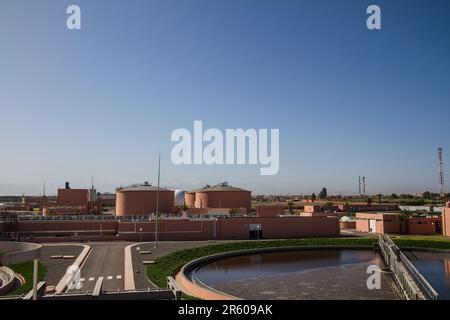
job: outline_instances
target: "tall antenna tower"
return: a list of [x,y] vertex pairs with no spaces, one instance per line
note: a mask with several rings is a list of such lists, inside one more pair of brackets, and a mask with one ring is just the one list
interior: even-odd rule
[[443,163],[443,150],[442,148],[438,148],[438,164],[439,182],[439,192],[441,197],[445,196],[444,183]]
[[366,193],[366,178],[367,177],[363,176],[363,194],[365,197]]
[[361,176],[359,176],[359,196],[361,196],[362,195],[361,190]]

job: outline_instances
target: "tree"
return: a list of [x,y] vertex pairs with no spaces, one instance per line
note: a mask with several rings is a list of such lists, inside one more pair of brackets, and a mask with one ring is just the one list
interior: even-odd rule
[[398,197],[398,195],[394,193],[392,193],[391,196],[392,199],[397,199]]
[[422,198],[425,199],[430,200],[431,198],[431,192],[427,191],[426,191],[422,194]]
[[372,203],[372,198],[368,198],[367,201],[367,205],[370,207]]
[[294,204],[295,203],[291,201],[289,202],[288,203],[288,208],[290,215],[293,215],[294,213],[293,208]]
[[316,200],[316,194],[314,193],[312,193],[311,198],[311,200],[314,200],[312,201]]
[[327,197],[327,189],[324,187],[319,194],[319,198],[322,199],[326,199]]
[[237,214],[238,213],[238,209],[234,208],[233,208],[229,210],[230,215],[232,216]]

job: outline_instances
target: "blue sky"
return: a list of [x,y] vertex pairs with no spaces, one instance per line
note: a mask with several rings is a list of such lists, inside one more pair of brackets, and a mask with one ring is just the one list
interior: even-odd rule
[[[0,194],[40,193],[45,178],[49,194],[69,180],[74,187],[88,187],[92,174],[99,191],[113,191],[116,186],[147,180],[155,182],[158,149],[162,151],[162,184],[172,188],[191,188],[223,181],[250,189],[257,193],[316,193],[325,185],[331,193],[356,193],[358,175],[367,176],[369,193],[438,191],[436,148],[444,147],[446,180],[450,181],[449,135],[450,131],[450,2],[443,0],[426,1],[294,0],[178,0],[144,1],[102,0],[40,1],[2,0],[0,4],[0,111],[1,119]],[[202,120],[205,128],[280,128],[280,172],[275,176],[259,176],[259,166],[175,166],[170,161],[171,132],[179,127],[192,130],[193,120]],[[366,7],[371,4],[380,5],[382,12],[382,31],[369,31],[366,27]],[[82,12],[82,31],[69,31],[66,27],[66,7],[78,3]]]

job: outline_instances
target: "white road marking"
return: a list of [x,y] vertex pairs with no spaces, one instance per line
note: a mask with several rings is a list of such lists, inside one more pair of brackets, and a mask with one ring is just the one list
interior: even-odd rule
[[122,275],[117,275],[116,279],[121,279],[122,277]]
[[83,282],[84,280],[85,282],[85,278],[80,278],[79,281]]
[[89,280],[90,281],[94,281],[95,278],[94,277],[90,277]]
[[113,277],[114,276],[109,276],[108,275],[107,280],[111,280]]

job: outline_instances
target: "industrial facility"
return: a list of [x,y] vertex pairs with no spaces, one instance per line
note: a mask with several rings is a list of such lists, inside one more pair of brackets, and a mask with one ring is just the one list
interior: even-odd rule
[[251,213],[251,191],[246,190],[229,185],[227,181],[213,186],[208,185],[200,189],[185,193],[185,203],[190,208],[217,208],[240,209],[245,209],[246,213]]
[[172,213],[174,209],[174,191],[164,188],[154,187],[146,181],[142,184],[136,184],[125,187],[116,188],[116,216],[143,216],[153,214],[158,211],[164,213]]

